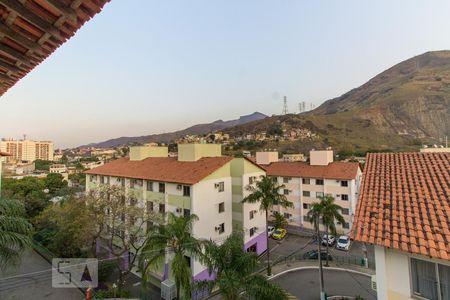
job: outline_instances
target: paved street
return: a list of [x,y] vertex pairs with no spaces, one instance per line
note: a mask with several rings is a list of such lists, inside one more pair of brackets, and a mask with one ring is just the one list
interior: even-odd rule
[[[269,239],[269,245],[271,250],[270,255],[270,259],[272,262],[278,259],[283,258],[296,252],[298,254],[302,254],[308,251],[317,249],[317,243],[313,241],[311,236],[302,236],[291,234],[290,235],[289,230],[287,235],[282,241],[277,241],[273,239]],[[352,242],[349,251],[344,251],[338,250],[333,247],[329,247],[329,251],[332,256],[347,257],[350,259],[358,260],[364,257],[364,254],[362,249],[363,245],[358,242]],[[374,249],[371,245],[367,246],[368,258],[370,264],[373,265],[374,263]]]
[[[325,290],[328,296],[360,296],[367,300],[376,300],[376,292],[372,290],[370,286],[370,277],[345,271],[325,270],[324,274]],[[316,300],[320,299],[319,292],[319,273],[317,269],[311,270],[301,270],[288,273],[274,279],[273,282],[279,285],[296,297],[301,300]]]
[[5,300],[18,300],[31,299],[39,300],[43,299],[48,300],[77,300],[84,299],[83,295],[77,288],[52,288],[52,280],[51,265],[34,251],[30,250],[25,253],[19,266],[15,267],[11,267],[4,271],[0,271],[0,299]]

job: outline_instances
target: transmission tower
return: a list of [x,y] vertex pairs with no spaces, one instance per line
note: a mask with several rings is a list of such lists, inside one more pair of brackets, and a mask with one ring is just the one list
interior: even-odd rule
[[286,95],[285,97],[284,95],[283,107],[282,114],[284,115],[288,114],[287,99]]

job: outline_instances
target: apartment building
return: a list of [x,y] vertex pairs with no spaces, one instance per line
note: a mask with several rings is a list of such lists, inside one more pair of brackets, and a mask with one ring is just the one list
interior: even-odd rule
[[3,160],[11,155],[9,153],[1,152],[0,150],[0,197],[1,195],[1,183],[3,171],[2,168],[3,164]]
[[[278,183],[285,186],[283,192],[287,199],[293,203],[293,207],[289,208],[275,207],[273,211],[277,211],[286,217],[290,225],[298,226],[309,229],[313,228],[308,219],[307,216],[312,203],[319,201],[319,197],[326,195],[330,195],[334,197],[336,203],[342,207],[341,213],[345,219],[345,223],[336,225],[338,233],[348,233],[352,225],[357,202],[362,172],[358,163],[333,161],[333,150],[314,151],[310,152],[310,162],[296,161],[292,162],[278,161],[278,156],[271,152],[267,154],[257,154],[257,162],[264,167],[268,175],[277,178]],[[258,157],[262,159],[263,164],[258,159]]]
[[450,299],[450,172],[450,153],[369,153],[366,157],[366,163],[362,182],[361,193],[352,230],[355,240],[373,245],[375,249],[376,277],[375,283],[378,299],[395,300],[423,299],[442,300]]
[[[213,144],[179,144],[177,157],[168,157],[168,147],[130,147],[130,157],[116,160],[99,167],[86,171],[87,176],[86,187],[87,191],[94,189],[103,184],[120,184],[128,191],[132,191],[139,206],[148,211],[161,212],[172,212],[179,215],[195,214],[200,218],[193,226],[192,233],[197,239],[211,239],[220,242],[230,235],[233,229],[244,231],[245,251],[254,251],[259,254],[265,251],[267,247],[266,242],[265,215],[258,211],[259,206],[255,204],[245,204],[239,203],[247,193],[245,187],[256,182],[260,176],[265,174],[263,169],[247,159],[222,156],[221,145]],[[201,280],[209,278],[208,270],[197,261],[191,260],[191,267],[194,280]],[[163,280],[167,278],[170,266],[166,265],[157,275]]]
[[44,160],[53,161],[54,157],[54,147],[53,142],[49,141],[43,141],[21,140],[5,139],[0,142],[0,151],[12,154],[7,158],[7,162],[16,161],[25,161],[32,162],[38,159]]

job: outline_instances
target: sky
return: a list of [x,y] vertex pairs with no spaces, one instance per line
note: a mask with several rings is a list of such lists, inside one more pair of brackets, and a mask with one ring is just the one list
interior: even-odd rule
[[56,147],[72,147],[122,136],[134,136],[175,131],[195,124],[212,122],[219,119],[228,120],[257,111],[270,115],[282,113],[282,96],[287,96],[289,112],[298,113],[298,103],[303,101],[317,105],[357,87],[384,70],[404,60],[428,51],[450,49],[450,0],[422,1],[418,0],[378,1],[226,0],[125,0],[111,0],[101,13],[79,30],[75,36],[0,98],[0,138],[21,138],[23,134],[34,140],[53,140]]

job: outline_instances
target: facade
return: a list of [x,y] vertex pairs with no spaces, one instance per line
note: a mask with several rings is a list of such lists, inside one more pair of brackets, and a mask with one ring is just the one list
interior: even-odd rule
[[[264,170],[247,159],[222,156],[221,151],[221,145],[209,144],[179,144],[178,149],[178,157],[168,157],[168,147],[131,147],[130,152],[130,157],[116,160],[94,169],[87,171],[86,190],[92,190],[103,184],[120,184],[128,191],[133,191],[138,203],[142,208],[156,212],[172,212],[179,215],[196,214],[200,219],[194,223],[192,234],[199,239],[211,239],[219,243],[231,234],[233,228],[244,231],[245,250],[254,251],[260,254],[267,249],[266,241],[265,216],[258,211],[258,206],[254,204],[244,204],[240,203],[246,192],[244,187],[249,184],[254,183],[260,176],[265,174]],[[209,278],[208,270],[196,260],[191,260],[192,276],[196,280],[201,280]],[[159,275],[160,279],[166,279],[171,267],[167,264]]]
[[49,166],[49,173],[58,173],[62,174],[63,173],[68,173],[66,165],[62,164],[54,164]]
[[275,207],[273,212],[277,211],[285,216],[289,223],[291,225],[309,229],[313,228],[307,217],[311,204],[318,201],[320,196],[329,195],[334,197],[337,204],[343,207],[341,213],[345,220],[345,224],[337,224],[337,229],[338,233],[348,233],[352,225],[358,199],[361,177],[362,173],[358,163],[344,162],[333,162],[333,153],[330,149],[325,151],[310,151],[310,163],[300,161],[294,162],[273,162],[268,165],[264,166],[268,176],[277,178],[279,184],[285,186],[283,192],[289,201],[293,202],[293,207],[289,208]]
[[0,141],[0,151],[12,154],[7,159],[8,162],[13,161],[25,161],[32,162],[38,159],[44,160],[53,161],[54,147],[53,142],[47,141],[18,140],[4,140]]
[[3,152],[0,151],[0,197],[1,195],[1,184],[3,171],[2,168],[4,158],[10,156],[10,154]]
[[361,193],[353,228],[354,240],[375,245],[376,285],[378,299],[398,300],[419,299],[445,300],[450,298],[450,172],[450,153],[371,153],[366,156],[366,165],[362,182]]

